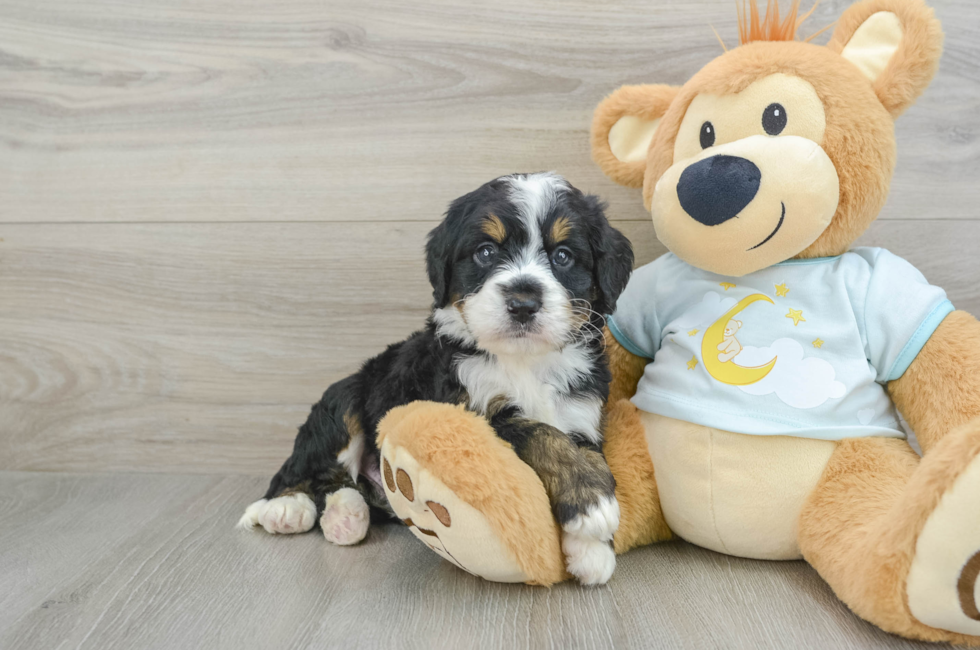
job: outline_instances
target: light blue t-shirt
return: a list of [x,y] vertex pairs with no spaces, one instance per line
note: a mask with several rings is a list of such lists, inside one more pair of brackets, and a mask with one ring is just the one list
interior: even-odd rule
[[725,277],[695,268],[669,253],[634,272],[613,316],[607,320],[612,334],[629,352],[650,359],[632,402],[642,410],[727,431],[764,435],[784,435],[831,440],[867,436],[904,437],[895,408],[883,386],[902,375],[943,319],[954,309],[942,289],[929,285],[921,273],[906,261],[880,248],[857,248],[839,257],[787,261],[740,278]]

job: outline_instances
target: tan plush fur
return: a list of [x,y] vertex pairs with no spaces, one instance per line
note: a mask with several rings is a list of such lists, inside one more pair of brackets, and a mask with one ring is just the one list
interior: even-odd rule
[[980,638],[931,628],[915,620],[909,612],[905,595],[906,579],[915,551],[915,543],[928,517],[936,507],[940,499],[970,462],[980,454],[980,421],[974,421],[950,432],[921,461],[906,442],[894,439],[865,438],[842,441],[832,457],[819,484],[805,504],[799,523],[799,543],[805,558],[833,588],[838,597],[860,616],[887,631],[918,639],[980,646]]
[[923,450],[927,453],[952,429],[980,417],[980,322],[970,314],[957,310],[946,317],[902,377],[889,383],[888,390],[897,407],[912,427]]
[[485,419],[459,406],[421,401],[391,410],[378,425],[378,446],[387,438],[390,443],[404,448],[424,467],[431,472],[460,498],[484,515],[503,543],[512,551],[531,584],[550,585],[568,578],[561,549],[560,531],[554,519],[544,487],[533,470],[519,459],[510,446],[498,437]]
[[607,408],[611,408],[617,404],[619,400],[631,398],[636,392],[637,386],[646,366],[650,360],[634,355],[628,351],[616,340],[607,327],[603,330],[606,347],[606,353],[612,377],[609,397],[607,403]]
[[[804,555],[844,602],[862,617],[891,632],[918,639],[980,645],[980,639],[926,626],[911,616],[906,585],[920,534],[942,498],[980,452],[980,323],[964,312],[954,312],[943,322],[903,376],[888,385],[893,400],[916,431],[925,453],[921,461],[905,441],[881,438],[850,439],[839,442],[817,487],[807,499],[799,520],[798,541]],[[841,186],[838,207],[828,228],[796,257],[811,258],[845,253],[878,215],[886,200],[896,156],[893,122],[925,89],[936,71],[942,48],[942,31],[931,10],[920,0],[862,0],[843,13],[827,48],[786,40],[790,23],[783,29],[754,30],[781,36],[740,46],[710,62],[678,90],[666,110],[657,103],[658,127],[649,146],[643,180],[643,202],[649,211],[657,182],[674,163],[675,142],[687,109],[697,94],[737,94],[757,80],[779,72],[809,81],[823,104],[827,126],[820,144],[837,171]],[[626,399],[633,395],[647,360],[636,358],[607,336],[607,346],[613,377],[607,451],[618,480],[628,446],[640,456],[642,437],[636,429]],[[861,24],[877,12],[893,12],[901,26],[902,41],[874,81],[840,55]],[[617,551],[669,535],[658,506],[636,505],[633,495],[639,485],[652,495],[656,489],[653,466],[636,457],[637,467],[623,487],[623,527],[616,539]],[[623,87],[598,107],[593,128],[593,156],[608,176],[621,184],[637,186],[637,163],[625,168],[608,153],[608,129],[624,114],[639,115],[651,107],[635,105],[644,99],[637,87]]]
[[685,113],[691,101],[700,93],[720,94],[737,93],[763,77],[779,72],[800,77],[811,83],[823,103],[827,124],[822,147],[838,171],[840,195],[837,211],[830,226],[799,257],[817,257],[837,255],[845,252],[875,219],[886,201],[896,158],[893,122],[891,117],[874,95],[869,81],[853,66],[826,48],[799,42],[750,43],[731,51],[708,64],[683,87],[661,121],[650,147],[644,181],[644,204],[649,210],[657,181],[674,162],[673,155],[675,140]]
[[[824,105],[828,125],[822,146],[838,170],[841,183],[839,205],[830,227],[797,257],[806,258],[840,255],[865,231],[884,205],[896,158],[892,121],[925,90],[937,67],[942,48],[942,31],[930,8],[917,0],[866,0],[851,7],[842,17],[828,48],[801,42],[753,42],[730,51],[709,63],[680,89],[664,86],[623,86],[600,104],[595,113],[592,131],[592,156],[610,179],[627,186],[638,187],[642,175],[644,205],[649,211],[656,182],[672,164],[675,139],[690,102],[699,93],[722,94],[737,93],[764,76],[779,72],[801,77],[813,85]],[[838,55],[863,19],[878,11],[893,11],[902,23],[904,40],[878,79],[872,84],[857,68]],[[608,131],[623,115],[635,115],[644,119],[662,118],[651,143],[644,173],[642,162],[620,163],[609,150]],[[663,105],[671,97],[669,108]]]
[[840,53],[856,30],[868,17],[877,12],[891,12],[897,15],[903,27],[903,37],[899,47],[880,76],[874,83],[874,90],[878,98],[894,119],[905,110],[919,97],[931,81],[937,70],[942,49],[943,35],[940,24],[935,18],[933,10],[923,3],[898,0],[864,0],[849,7],[842,15],[827,47],[832,51]]
[[746,7],[744,2],[736,5],[738,10],[739,40],[742,45],[755,41],[790,41],[796,38],[797,27],[814,11],[815,6],[806,14],[798,17],[799,0],[793,0],[786,17],[781,20],[779,3],[767,3],[765,15],[761,17],[757,2],[753,2]]
[[637,85],[635,86],[623,86],[602,101],[595,111],[591,131],[592,155],[594,161],[598,164],[605,174],[618,183],[628,187],[642,187],[646,164],[642,161],[630,162],[620,162],[609,148],[609,132],[619,119],[627,115],[632,115],[648,121],[660,118],[671,104],[678,90],[677,87],[665,85]]
[[639,412],[629,400],[635,393],[637,385],[649,360],[632,354],[619,344],[606,326],[604,330],[607,357],[613,378],[607,405],[604,451],[608,463],[617,481],[616,494],[621,510],[620,526],[614,538],[614,548],[617,553],[623,553],[635,547],[669,539],[673,536],[663,516],[652,462]]
[[662,513],[652,462],[643,427],[637,408],[625,398],[609,406],[607,413],[606,429],[607,433],[604,445],[606,459],[616,479],[616,495],[621,511],[620,526],[614,538],[614,548],[617,553],[623,553],[635,547],[670,539],[672,535]]

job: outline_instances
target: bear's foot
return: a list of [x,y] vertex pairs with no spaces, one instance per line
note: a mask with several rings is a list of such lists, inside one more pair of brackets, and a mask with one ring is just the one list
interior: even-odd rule
[[461,569],[491,581],[549,585],[567,578],[560,546],[560,534],[543,485],[533,470],[521,461],[510,446],[498,438],[484,418],[454,405],[426,402],[417,402],[391,410],[378,426],[382,483],[392,510],[427,547]]
[[422,468],[416,458],[404,448],[389,444],[382,447],[382,468],[383,482],[391,507],[416,538],[441,557],[467,572],[498,582],[525,582],[528,578],[517,563],[516,559],[493,531],[486,517],[461,499],[432,473]]
[[905,441],[885,438],[855,438],[841,441],[833,454],[815,491],[809,496],[800,517],[799,537],[804,556],[854,612],[885,630],[913,639],[980,646],[980,588],[977,578],[980,573],[980,419],[949,432],[920,459]]
[[907,600],[910,612],[920,622],[931,627],[963,634],[980,636],[980,515],[980,455],[976,455],[946,489],[935,508],[926,520],[916,541],[915,551],[906,582]]

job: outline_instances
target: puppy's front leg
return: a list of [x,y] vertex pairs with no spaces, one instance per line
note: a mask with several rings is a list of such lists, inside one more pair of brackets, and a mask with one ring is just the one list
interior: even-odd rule
[[552,426],[517,416],[493,418],[492,423],[499,436],[511,444],[520,458],[536,471],[547,492],[556,518],[563,530],[562,543],[568,571],[584,584],[593,585],[607,583],[615,568],[615,556],[611,543],[619,524],[620,511],[615,496],[615,481],[603,455],[597,448],[579,447],[564,433]]

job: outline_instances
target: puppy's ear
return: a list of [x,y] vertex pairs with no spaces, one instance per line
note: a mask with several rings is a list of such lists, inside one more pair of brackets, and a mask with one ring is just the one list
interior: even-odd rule
[[678,92],[678,87],[663,85],[627,85],[619,88],[601,102],[595,110],[591,133],[592,158],[610,179],[628,187],[642,187],[648,151],[660,121]]
[[617,299],[625,288],[632,271],[634,257],[630,241],[620,232],[610,225],[604,214],[604,205],[596,196],[586,195],[584,198],[591,213],[590,243],[594,260],[593,274],[598,291],[596,299],[592,301],[592,309],[601,314],[611,314],[615,309]]
[[438,309],[445,306],[449,301],[449,289],[451,278],[454,241],[448,225],[449,217],[429,233],[426,245],[426,267],[430,283],[433,289],[434,308]]
[[841,17],[828,47],[852,63],[869,79],[878,98],[895,119],[914,102],[930,83],[937,69],[942,51],[943,35],[941,27],[932,10],[922,0],[864,0],[849,7]]

